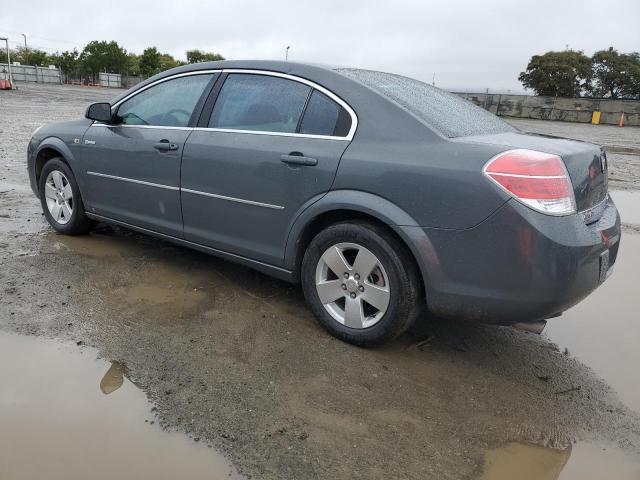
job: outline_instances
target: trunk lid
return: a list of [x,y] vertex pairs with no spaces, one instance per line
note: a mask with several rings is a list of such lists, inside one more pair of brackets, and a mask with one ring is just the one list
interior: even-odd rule
[[[483,135],[458,138],[454,140],[469,143],[478,143],[500,145],[508,149],[523,148],[558,155],[563,161],[571,180],[578,212],[582,212],[592,209],[606,199],[608,191],[608,166],[605,152],[602,147],[586,142],[559,138],[549,136],[509,132],[499,134]],[[598,220],[590,216],[591,221]]]

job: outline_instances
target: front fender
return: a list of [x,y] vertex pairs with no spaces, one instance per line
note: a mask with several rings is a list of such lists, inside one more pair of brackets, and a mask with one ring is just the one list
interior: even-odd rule
[[439,267],[437,255],[424,229],[419,227],[418,223],[406,212],[386,199],[367,192],[348,190],[335,190],[329,192],[321,198],[304,209],[296,218],[291,226],[285,250],[285,268],[296,271],[297,267],[298,250],[305,230],[316,218],[325,213],[341,210],[349,210],[370,216],[389,226],[405,243],[413,255],[419,267],[426,288],[428,289],[430,275],[437,274]]
[[32,189],[37,196],[39,196],[38,187],[38,178],[39,172],[36,171],[36,160],[41,152],[47,149],[55,150],[64,158],[73,172],[82,195],[84,191],[84,177],[79,164],[79,160],[67,143],[58,137],[52,136],[43,139],[34,150],[28,159],[28,166]]

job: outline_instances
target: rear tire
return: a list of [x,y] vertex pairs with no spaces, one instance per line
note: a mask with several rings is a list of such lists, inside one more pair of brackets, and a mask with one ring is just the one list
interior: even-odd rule
[[86,233],[90,230],[92,223],[86,216],[84,206],[75,176],[67,164],[60,158],[53,158],[45,163],[39,178],[39,193],[44,215],[51,226],[58,232],[69,235],[74,235]]
[[301,270],[301,280],[305,297],[319,323],[335,337],[358,346],[375,346],[394,339],[404,332],[413,324],[421,310],[422,294],[421,284],[415,262],[403,244],[383,227],[364,221],[350,221],[333,225],[320,232],[310,243],[304,255]]

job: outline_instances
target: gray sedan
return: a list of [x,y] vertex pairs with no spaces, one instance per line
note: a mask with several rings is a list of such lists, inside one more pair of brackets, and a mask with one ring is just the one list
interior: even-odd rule
[[91,104],[84,119],[44,126],[35,132],[28,146],[28,170],[33,191],[41,200],[45,216],[53,228],[64,234],[86,233],[96,221],[117,224],[234,261],[288,281],[301,283],[306,299],[320,323],[335,336],[358,345],[376,345],[402,334],[425,308],[437,315],[499,324],[532,323],[556,316],[581,300],[606,279],[616,259],[620,237],[620,218],[607,190],[607,157],[602,147],[582,142],[523,134],[491,114],[459,98],[416,80],[383,72],[266,61],[225,61],[190,65],[163,72],[106,103]]

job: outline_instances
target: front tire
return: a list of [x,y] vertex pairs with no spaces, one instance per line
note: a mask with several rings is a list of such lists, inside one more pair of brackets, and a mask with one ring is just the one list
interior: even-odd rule
[[413,259],[399,240],[384,228],[369,222],[352,221],[333,225],[320,232],[311,242],[304,255],[301,271],[302,287],[307,301],[320,324],[334,336],[350,343],[362,346],[374,346],[396,338],[410,327],[419,314],[422,297],[418,273]]
[[39,193],[44,215],[51,226],[58,232],[69,235],[74,235],[88,232],[91,227],[91,221],[86,217],[84,206],[74,174],[66,163],[60,158],[51,158],[43,167],[39,180]]

